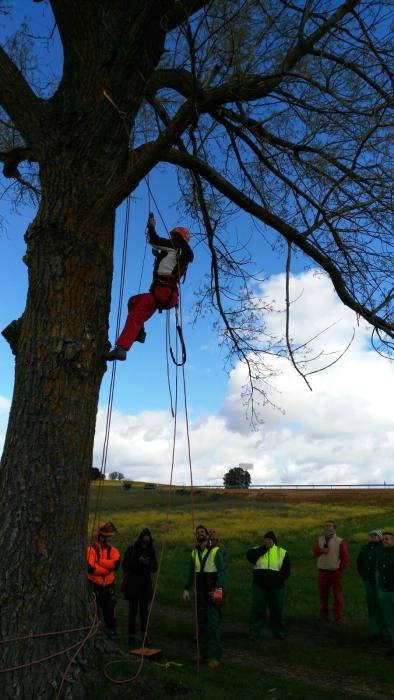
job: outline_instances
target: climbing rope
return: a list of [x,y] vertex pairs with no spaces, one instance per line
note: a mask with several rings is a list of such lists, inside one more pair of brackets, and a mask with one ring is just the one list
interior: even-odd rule
[[[100,470],[101,478],[97,488],[95,508],[91,531],[91,539],[93,539],[97,523],[101,510],[106,471],[112,414],[116,374],[116,362],[113,362],[112,367],[107,408],[105,429],[101,460]],[[126,199],[125,217],[123,233],[123,238],[121,266],[116,324],[115,335],[115,339],[119,335],[124,293],[124,287],[126,271],[128,243],[129,237],[131,213],[131,194]]]
[[[172,348],[170,334],[170,310],[167,311],[166,324],[166,347],[167,373],[171,410],[173,422],[172,455],[166,512],[167,534],[170,526],[169,519],[172,507],[173,476],[175,463],[176,446],[178,423],[178,368],[182,366],[183,386],[188,457],[190,477],[192,506],[191,522],[192,528],[192,540],[194,545],[195,527],[195,510],[189,424],[187,408],[186,377],[185,373],[186,349],[182,329],[182,300],[181,285],[179,285],[179,314],[176,307],[176,319],[175,354]],[[143,635],[142,647],[144,648],[148,634],[152,612],[154,607],[167,541],[166,535],[164,536],[159,557],[157,573],[155,579],[152,598],[149,608],[146,625]],[[141,655],[140,663],[137,670],[132,676],[121,679],[114,678],[109,671],[112,666],[122,662],[116,660],[107,663],[104,668],[104,676],[113,683],[119,685],[130,683],[136,680],[142,672],[144,665],[144,655]],[[197,657],[197,674],[199,674],[199,659],[200,655],[199,648],[197,598],[195,594],[194,599],[194,616]],[[149,212],[151,208],[150,199],[154,201],[159,216],[167,232],[168,230],[158,205],[151,190],[149,181],[147,180]],[[169,354],[175,365],[175,382],[174,399],[171,385],[169,367]],[[182,361],[178,361],[179,343],[182,351]],[[194,585],[196,591],[196,573],[194,573]]]
[[175,356],[171,344],[169,347],[171,358],[174,364],[179,367],[185,365],[187,357],[185,344],[183,336],[182,328],[179,322],[178,313],[178,309],[175,310],[176,316],[176,331],[179,337],[180,342],[182,350],[182,361],[178,362]]

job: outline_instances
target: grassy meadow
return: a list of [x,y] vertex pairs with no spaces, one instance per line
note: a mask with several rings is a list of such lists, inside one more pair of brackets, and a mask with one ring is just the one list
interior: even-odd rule
[[[97,522],[113,521],[119,531],[112,541],[122,554],[144,526],[151,528],[158,557],[162,556],[149,634],[154,644],[163,650],[163,665],[146,664],[130,695],[130,685],[112,685],[104,680],[98,686],[95,698],[151,697],[224,698],[324,699],[339,694],[347,698],[393,698],[394,663],[385,657],[387,646],[369,642],[363,588],[356,571],[356,558],[369,530],[376,528],[394,528],[394,506],[391,491],[246,491],[198,491],[193,496],[185,489],[146,491],[138,483],[128,492],[117,482],[106,482],[101,488],[94,482],[91,493],[91,529],[98,503]],[[199,524],[217,528],[230,557],[226,589],[227,602],[223,613],[222,632],[224,651],[223,665],[214,671],[201,667],[198,672],[192,658],[195,653],[193,606],[185,604],[181,599],[193,538],[194,527]],[[279,543],[289,551],[292,573],[287,585],[285,609],[288,637],[284,642],[274,639],[268,627],[259,642],[251,644],[246,637],[252,573],[252,567],[245,557],[246,550],[261,543],[262,535],[271,528],[276,533]],[[351,561],[345,576],[345,622],[341,625],[323,624],[318,621],[318,604],[316,567],[311,550],[327,518],[337,520],[337,533],[348,541]],[[118,679],[132,677],[137,667],[126,644],[127,604],[119,593],[117,609],[119,656],[109,673]]]

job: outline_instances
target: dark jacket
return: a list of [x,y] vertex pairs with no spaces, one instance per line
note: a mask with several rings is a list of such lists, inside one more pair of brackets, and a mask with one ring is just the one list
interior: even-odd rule
[[[135,543],[127,548],[122,563],[122,568],[126,576],[126,581],[124,586],[125,592],[125,597],[128,599],[144,592],[146,598],[151,599],[153,592],[151,574],[156,572],[158,567],[155,551],[151,534],[148,528],[143,529]],[[147,536],[150,538],[150,545],[146,548],[142,546],[142,539]]]
[[382,542],[369,542],[362,546],[357,558],[357,566],[358,572],[362,580],[369,583],[374,584],[376,579],[376,562],[379,551],[382,547]]
[[[286,580],[290,575],[290,561],[288,552],[286,552],[280,571],[271,570],[253,569],[253,583],[258,586],[267,590],[283,588]],[[267,552],[269,548],[262,544],[261,546],[253,548],[247,551],[246,556],[249,562],[256,564],[257,560]]]
[[394,592],[394,547],[382,547],[378,551],[376,561],[376,577],[378,588],[390,592]]

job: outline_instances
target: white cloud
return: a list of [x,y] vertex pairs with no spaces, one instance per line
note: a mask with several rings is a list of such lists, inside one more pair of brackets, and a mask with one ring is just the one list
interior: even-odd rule
[[[244,367],[238,364],[230,376],[227,392],[220,415],[206,415],[190,422],[190,433],[194,483],[220,483],[227,468],[246,461],[254,464],[253,483],[380,483],[393,481],[391,467],[394,444],[391,410],[394,382],[393,366],[368,348],[370,331],[364,322],[357,327],[355,315],[339,303],[327,277],[310,272],[292,278],[291,292],[293,299],[291,325],[294,344],[303,343],[328,327],[333,326],[312,343],[314,354],[339,352],[345,348],[354,328],[356,332],[352,347],[339,362],[327,370],[311,376],[312,393],[287,360],[280,358],[271,358],[270,363],[278,375],[268,397],[284,411],[265,406],[262,410],[263,424],[258,431],[251,431],[240,396],[246,375]],[[166,412],[145,412],[137,416],[113,415],[109,456],[110,468],[124,471],[130,478],[168,482],[172,449],[172,417]],[[261,290],[265,297],[274,298],[277,312],[265,319],[268,329],[278,337],[283,335],[284,316],[279,312],[284,303],[284,277],[280,275],[270,279]],[[178,484],[189,483],[189,473],[185,425],[178,420],[177,452],[174,482]],[[331,360],[336,355],[330,355],[323,363]]]
[[[231,373],[221,412],[217,415],[203,415],[190,419],[189,432],[194,484],[221,484],[223,475],[228,468],[243,463],[253,463],[252,483],[393,483],[392,466],[394,447],[394,429],[392,423],[392,398],[394,394],[394,366],[370,350],[368,328],[364,322],[357,326],[355,314],[341,305],[326,277],[310,272],[292,278],[291,291],[292,299],[298,299],[292,306],[291,329],[295,344],[304,342],[332,324],[331,329],[313,342],[314,353],[339,351],[345,347],[355,327],[356,335],[350,350],[339,362],[324,372],[312,375],[310,379],[313,389],[311,393],[289,362],[282,358],[269,358],[278,375],[268,397],[284,411],[265,406],[262,410],[263,425],[254,432],[246,420],[241,398],[242,387],[245,381],[245,369],[239,363]],[[135,480],[168,483],[170,477],[174,421],[169,411],[143,411],[136,415],[126,415],[114,409],[112,417],[107,464],[107,472],[116,470]],[[283,335],[284,276],[280,275],[269,279],[261,291],[265,298],[274,298],[277,312],[264,319],[268,329],[278,337]],[[184,420],[179,415],[173,482],[180,485],[190,483],[187,437]],[[93,464],[100,466],[107,410],[101,406],[98,413]],[[0,446],[4,437],[6,417],[11,402],[0,396]],[[201,374],[201,383],[209,379]],[[192,404],[188,415],[194,416]],[[193,396],[188,391],[191,404]]]
[[10,408],[11,402],[6,398],[2,396],[0,396],[0,414],[8,414]]

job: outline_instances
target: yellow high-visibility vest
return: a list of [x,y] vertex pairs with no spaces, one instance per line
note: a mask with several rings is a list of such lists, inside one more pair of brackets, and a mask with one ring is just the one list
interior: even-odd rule
[[[217,552],[219,548],[217,546],[212,548],[209,552],[205,562],[205,565],[203,569],[203,573],[212,573],[217,572],[217,568],[215,564],[215,557]],[[197,553],[196,549],[193,549],[191,555],[194,562],[195,572],[200,574],[201,570],[201,566],[200,559]],[[202,552],[202,559],[204,559],[208,551],[206,547]]]
[[273,545],[265,554],[259,557],[254,566],[254,569],[261,570],[265,570],[280,571],[286,554],[286,550],[275,545]]

